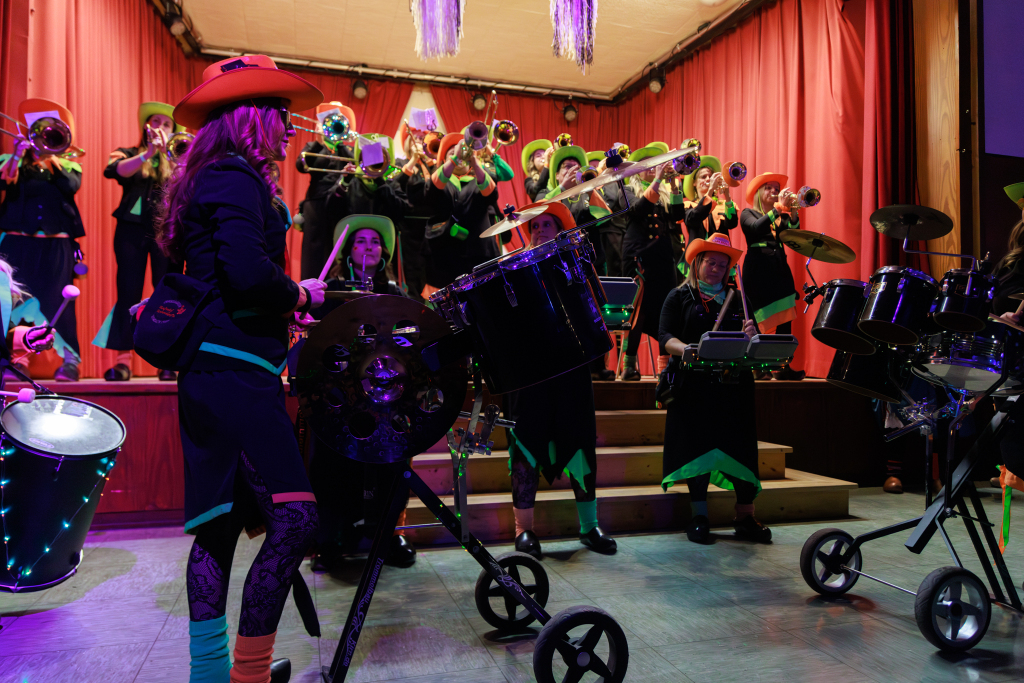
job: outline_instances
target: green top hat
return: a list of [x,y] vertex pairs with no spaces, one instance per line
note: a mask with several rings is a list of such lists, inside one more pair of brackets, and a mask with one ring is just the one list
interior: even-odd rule
[[595,151],[586,153],[586,158],[589,165],[596,167],[600,162],[606,158],[605,152],[601,151]]
[[556,178],[560,164],[565,160],[570,158],[576,160],[579,164],[581,168],[585,168],[588,164],[585,150],[581,147],[574,145],[567,145],[557,149],[552,156],[549,168],[549,177],[548,184],[549,190],[554,189],[558,185]]
[[1004,190],[1010,199],[1016,203],[1018,207],[1024,210],[1024,182],[1020,182],[1018,183],[1012,184],[1005,187]]
[[552,142],[547,139],[539,139],[526,144],[522,152],[522,167],[525,175],[529,175],[529,162],[534,153],[538,150],[545,150],[552,147]]
[[[174,106],[166,103],[158,102],[144,102],[139,106],[138,115],[140,131],[145,129],[146,123],[150,117],[156,114],[160,114],[168,117],[173,121]],[[174,132],[184,132],[186,127],[179,125],[175,122]]]
[[341,247],[342,252],[359,229],[372,229],[380,235],[386,264],[390,262],[394,250],[395,236],[395,228],[391,219],[382,215],[353,214],[344,218],[337,223],[334,233],[334,242],[337,243],[347,224],[348,230],[345,240]]
[[653,142],[640,149],[633,151],[629,156],[628,160],[632,162],[640,161],[647,158],[667,153],[670,151],[669,146],[663,142]]
[[709,155],[701,155],[699,167],[692,173],[684,177],[683,188],[683,193],[686,198],[692,201],[697,200],[696,191],[696,177],[701,168],[707,167],[711,169],[713,173],[720,173],[722,170],[721,162],[717,157]]

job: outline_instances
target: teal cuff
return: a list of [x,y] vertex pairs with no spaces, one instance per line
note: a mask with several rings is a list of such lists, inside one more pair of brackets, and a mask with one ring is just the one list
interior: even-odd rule
[[684,195],[680,193],[674,193],[670,195],[670,205],[676,205],[683,204],[686,199]]
[[598,526],[597,511],[597,501],[596,500],[585,502],[577,502],[576,504],[580,525],[580,534],[586,534]]
[[205,621],[189,621],[189,642],[190,659],[190,683],[229,683],[231,665],[228,646],[227,623],[226,615]]
[[495,173],[498,181],[511,181],[514,177],[514,171],[498,154],[494,154],[493,159],[495,167]]

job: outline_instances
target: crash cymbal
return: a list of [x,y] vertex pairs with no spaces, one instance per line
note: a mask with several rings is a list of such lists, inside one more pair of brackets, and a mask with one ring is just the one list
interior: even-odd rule
[[359,291],[329,291],[324,291],[324,296],[325,300],[341,300],[348,301],[371,295],[371,292]]
[[870,215],[870,222],[879,233],[900,240],[929,240],[948,235],[954,228],[952,219],[943,212],[927,207],[912,205],[892,205],[878,209]]
[[635,162],[624,162],[616,168],[609,168],[595,178],[565,190],[550,201],[559,201],[577,196],[581,194],[595,190],[605,185],[613,183],[654,168],[691,152],[695,153],[699,151],[699,146],[691,146],[648,158]]
[[545,210],[546,202],[536,206],[519,211],[515,211],[506,218],[500,221],[481,233],[479,238],[485,238],[504,233],[528,222],[533,218],[542,214]]
[[422,304],[400,296],[367,295],[344,304],[327,314],[302,343],[294,380],[300,410],[316,437],[336,452],[354,460],[371,463],[388,463],[410,458],[426,450],[444,436],[460,415],[468,384],[468,375],[464,359],[431,372],[420,355],[426,346],[451,333],[450,325],[439,315]]
[[1018,292],[1020,293],[1016,293],[1008,295],[1007,298],[1017,300],[1024,300],[1024,292]]
[[854,261],[856,257],[854,250],[835,238],[822,234],[799,229],[788,229],[780,232],[778,236],[780,240],[785,246],[798,253],[809,258],[827,263],[842,264]]

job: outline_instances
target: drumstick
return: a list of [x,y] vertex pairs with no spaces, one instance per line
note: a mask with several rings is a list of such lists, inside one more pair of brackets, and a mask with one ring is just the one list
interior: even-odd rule
[[[1008,326],[1019,331],[1024,332],[1024,327],[1008,321],[994,315],[990,314],[988,319]],[[1021,305],[1024,306],[1024,304]]]
[[737,274],[736,280],[739,288],[744,314],[744,321],[750,320],[745,294],[742,281],[742,275],[740,271],[738,262],[736,266]]
[[50,332],[63,313],[69,301],[73,300],[79,296],[81,292],[75,285],[67,285],[62,289],[63,300],[55,315],[45,328],[44,337]]
[[349,226],[347,223],[340,237],[336,243],[327,261],[324,266],[319,278],[320,281],[324,281],[330,269],[334,262],[339,251],[345,240]]
[[714,332],[718,331],[726,313],[736,293],[734,289],[729,289],[729,291],[724,302],[714,326],[711,331]]

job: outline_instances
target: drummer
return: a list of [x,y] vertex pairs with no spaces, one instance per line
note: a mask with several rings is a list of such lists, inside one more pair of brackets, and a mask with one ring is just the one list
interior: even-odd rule
[[[670,367],[673,400],[668,403],[665,431],[662,487],[666,490],[678,482],[686,481],[690,496],[691,518],[686,535],[694,543],[709,543],[710,535],[707,496],[709,483],[736,493],[734,526],[737,537],[765,544],[771,540],[771,531],[754,517],[754,500],[761,488],[759,479],[753,377],[750,369],[731,369],[719,371],[681,367],[680,360],[687,344],[697,344],[704,333],[713,329],[730,289],[724,282],[743,252],[732,247],[728,235],[717,233],[706,239],[696,239],[688,245],[685,256],[690,267],[686,282],[668,294],[661,314],[659,340],[663,353],[672,355],[674,368]],[[754,320],[742,320],[742,308],[737,296],[720,329],[727,331],[741,330],[752,337],[757,331]]]
[[[30,293],[14,278],[14,268],[0,257],[0,322],[0,327],[5,333],[0,341],[0,357],[9,359],[13,368],[26,377],[16,379],[28,379],[29,369],[26,359],[28,353],[38,354],[53,347],[55,339],[54,334],[44,326],[29,327],[19,326],[13,328],[13,355],[6,345],[6,333],[12,321],[9,314],[3,315],[3,311],[9,311],[31,298]],[[0,377],[0,389],[2,389],[4,377]]]
[[[539,557],[541,553],[540,543],[534,531],[534,507],[541,473],[550,484],[564,473],[568,475],[574,494],[579,521],[581,543],[596,552],[609,554],[616,551],[617,545],[598,525],[596,495],[596,456],[597,434],[593,387],[588,366],[582,366],[544,382],[507,394],[505,414],[516,421],[516,428],[509,430],[509,466],[512,483],[513,510],[515,521],[515,550]],[[545,212],[531,220],[527,228],[531,247],[553,240],[560,231],[575,229],[575,222],[568,208],[560,203],[545,204]]]
[[[788,181],[788,175],[767,172],[754,177],[749,183],[746,194],[746,201],[750,208],[744,209],[740,217],[740,222],[748,247],[742,271],[744,289],[753,308],[752,315],[764,333],[792,334],[792,322],[796,317],[797,292],[785,250],[777,235],[784,230],[800,228],[799,209],[795,195],[788,188],[782,189]],[[787,364],[782,370],[771,372],[776,380],[802,380],[807,373],[793,369]]]
[[1022,220],[1016,223],[1010,233],[1007,252],[997,264],[996,273],[998,281],[992,304],[992,313],[1019,324],[1021,317],[1015,314],[1021,300],[1010,299],[1009,295],[1024,292],[1024,182],[1008,185],[1003,189],[1022,211]]

